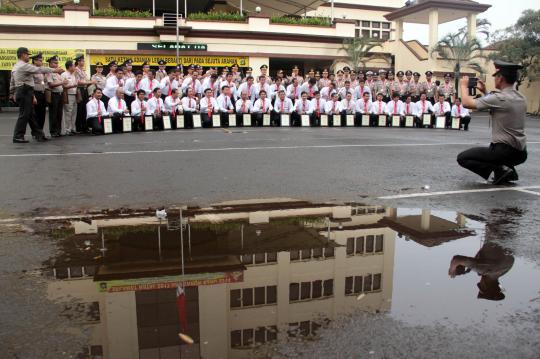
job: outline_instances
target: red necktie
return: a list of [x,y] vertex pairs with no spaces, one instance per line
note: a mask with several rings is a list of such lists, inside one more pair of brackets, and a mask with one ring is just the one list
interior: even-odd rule
[[171,96],[172,92],[172,85],[170,81],[169,82],[168,96]]
[[313,97],[313,90],[312,86],[309,86],[310,97]]
[[242,102],[242,108],[241,112],[244,113],[245,113],[246,103],[244,99]]
[[316,112],[317,118],[320,114],[320,108],[319,99],[317,99],[317,110]]
[[139,89],[139,87],[140,81],[138,82],[136,82],[135,89],[137,92]]
[[212,111],[212,105],[211,98],[209,99],[207,98],[208,105],[207,109],[208,117],[211,117]]
[[157,99],[158,111],[158,115],[161,115],[161,98],[159,98]]
[[407,114],[410,114],[410,105],[411,104],[407,103],[407,112],[406,110]]
[[140,105],[141,110],[140,115],[141,119],[141,123],[144,123],[144,119],[145,109],[143,102],[141,100]]
[[296,96],[297,92],[297,87],[294,87],[293,99],[294,98],[298,97]]
[[442,103],[440,103],[440,115],[443,115],[444,114],[443,110],[444,112],[444,104]]
[[279,112],[283,113],[284,111],[284,102],[286,100],[281,101],[281,111]]
[[364,112],[367,113],[368,111],[367,106],[367,102],[364,101]]
[[96,100],[97,102],[98,122],[98,124],[101,124],[101,115],[100,100]]
[[117,102],[118,100],[118,108],[121,109],[122,109],[122,99],[118,99]]
[[394,114],[398,113],[397,112],[397,102],[394,102]]
[[460,117],[461,111],[460,107],[462,106],[457,106],[458,113],[458,117]]
[[264,114],[265,110],[265,101],[263,98],[262,103],[262,111]]
[[153,81],[150,81],[150,91],[149,98],[152,98],[153,96]]
[[425,113],[425,102],[426,101],[422,100],[422,113]]
[[382,110],[382,103],[383,102],[379,101],[379,114],[381,114]]

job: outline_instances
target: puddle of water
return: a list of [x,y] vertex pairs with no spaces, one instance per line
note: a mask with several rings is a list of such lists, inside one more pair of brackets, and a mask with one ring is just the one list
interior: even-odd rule
[[[521,357],[536,354],[540,344],[537,334],[540,308],[540,271],[534,263],[514,255],[503,243],[516,239],[503,223],[461,213],[368,206],[357,204],[318,204],[296,201],[233,202],[208,208],[174,209],[158,215],[141,212],[137,215],[115,214],[69,222],[51,221],[58,250],[44,265],[43,275],[47,278],[47,299],[65,306],[64,319],[89,333],[88,346],[84,351],[90,358],[222,358],[291,357],[339,357],[409,357],[417,349],[422,357],[431,351],[455,353],[465,349],[469,357],[485,357],[490,350],[480,346],[469,348],[459,335],[469,338],[497,333],[504,335],[518,331],[525,345],[514,343],[524,350]],[[417,340],[435,331],[440,334],[439,342],[433,339]],[[461,343],[459,348],[443,348],[454,340]],[[414,348],[407,349],[406,343],[414,343]]]

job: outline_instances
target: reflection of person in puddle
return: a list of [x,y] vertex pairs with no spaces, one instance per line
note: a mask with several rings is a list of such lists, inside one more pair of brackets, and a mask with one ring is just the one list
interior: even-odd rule
[[482,247],[474,258],[460,255],[454,256],[450,263],[449,274],[453,279],[456,275],[464,275],[472,270],[478,273],[481,277],[480,281],[477,285],[479,289],[478,298],[490,300],[503,300],[505,297],[500,288],[498,279],[509,271],[513,265],[514,261],[514,257],[507,251],[497,244],[487,242]]

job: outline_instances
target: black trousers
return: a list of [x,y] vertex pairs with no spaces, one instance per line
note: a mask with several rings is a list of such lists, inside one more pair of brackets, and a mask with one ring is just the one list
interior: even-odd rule
[[63,98],[62,93],[51,92],[51,102],[49,105],[49,130],[51,135],[60,135],[61,131],[63,111]]
[[104,134],[103,122],[103,118],[99,119],[97,118],[99,117],[92,117],[87,119],[87,128],[91,128],[93,134]]
[[457,158],[459,165],[477,174],[487,180],[493,171],[494,171],[503,165],[513,168],[516,166],[525,162],[527,158],[527,150],[521,151],[509,145],[501,143],[491,143],[489,147],[478,147],[467,150],[459,154]]
[[123,115],[118,113],[113,113],[111,117],[111,118],[113,133],[122,133],[123,131]]
[[469,116],[465,116],[460,119],[460,123],[462,127],[463,127],[465,131],[468,131],[469,123],[470,125],[471,117]]
[[[81,132],[85,132],[88,130],[86,118],[86,104],[88,101],[89,95],[88,97],[88,92],[86,87],[81,87],[76,89],[81,93],[81,102],[77,105],[76,127],[76,131]],[[104,104],[107,106],[107,103]]]
[[131,109],[131,105],[132,103],[135,99],[135,97],[134,96],[126,95],[125,94],[124,99],[126,103],[127,108],[130,109]]
[[37,101],[37,103],[34,107],[34,115],[36,119],[36,122],[38,126],[41,130],[43,130],[45,122],[46,112],[46,106],[45,93],[43,92],[38,92],[34,91],[34,95]]
[[17,103],[19,106],[19,115],[14,130],[13,139],[23,139],[26,133],[26,128],[29,124],[32,136],[36,137],[40,137],[44,135],[42,130],[39,127],[34,116],[33,101],[34,92],[32,86],[24,85],[17,88],[15,94]]

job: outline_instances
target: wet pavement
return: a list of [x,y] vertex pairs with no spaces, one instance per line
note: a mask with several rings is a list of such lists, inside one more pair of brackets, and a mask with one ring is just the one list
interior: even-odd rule
[[210,206],[170,207],[158,212],[153,208],[70,213],[65,211],[61,217],[26,217],[2,222],[0,230],[0,314],[3,318],[0,333],[0,346],[6,358],[299,358],[536,358],[540,357],[540,271],[537,217],[528,207],[516,205],[479,211],[456,211],[345,202],[314,202],[286,199],[270,199],[221,203]]

